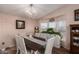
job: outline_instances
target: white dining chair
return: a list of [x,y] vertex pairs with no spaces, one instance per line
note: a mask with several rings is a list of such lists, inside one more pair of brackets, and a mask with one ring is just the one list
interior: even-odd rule
[[52,49],[54,46],[54,42],[55,38],[51,38],[47,40],[47,42],[45,50],[45,54],[52,54]]
[[23,54],[27,54],[27,50],[25,45],[24,38],[18,35],[16,35],[16,41],[17,53]]
[[60,48],[60,40],[61,40],[60,36],[56,35],[56,37],[54,43],[54,47],[56,48]]

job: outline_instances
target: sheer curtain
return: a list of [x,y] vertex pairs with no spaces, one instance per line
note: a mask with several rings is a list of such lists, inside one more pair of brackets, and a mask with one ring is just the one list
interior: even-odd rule
[[61,38],[62,43],[61,43],[63,47],[64,47],[66,39],[67,39],[67,35],[66,37],[67,33],[67,29],[66,18],[65,20],[64,16],[62,16],[57,18],[56,19],[56,27],[57,31],[61,33],[62,35],[62,40]]
[[66,30],[66,24],[65,20],[57,20],[59,21],[48,22],[44,23],[46,22],[42,23],[40,23],[40,27],[41,31],[46,30],[48,28],[52,28],[56,30],[57,31],[61,32],[65,32]]

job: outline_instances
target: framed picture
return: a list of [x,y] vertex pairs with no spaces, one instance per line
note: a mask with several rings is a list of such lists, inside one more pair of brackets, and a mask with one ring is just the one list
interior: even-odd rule
[[21,20],[16,20],[16,29],[25,29],[25,21]]
[[79,21],[79,9],[77,9],[74,11],[75,21]]

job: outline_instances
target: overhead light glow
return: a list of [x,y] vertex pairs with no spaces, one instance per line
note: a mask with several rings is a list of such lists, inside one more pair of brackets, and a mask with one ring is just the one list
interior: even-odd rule
[[34,7],[33,8],[33,4],[29,4],[31,5],[27,7],[26,12],[31,16],[35,15],[37,13]]

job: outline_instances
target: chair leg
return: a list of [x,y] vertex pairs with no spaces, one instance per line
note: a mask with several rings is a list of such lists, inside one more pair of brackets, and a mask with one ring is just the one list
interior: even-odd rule
[[20,54],[20,50],[18,48],[16,54]]
[[33,53],[35,54],[39,54],[38,50],[37,50]]
[[31,50],[31,54],[34,54],[34,50]]

